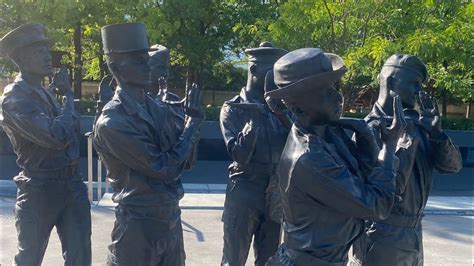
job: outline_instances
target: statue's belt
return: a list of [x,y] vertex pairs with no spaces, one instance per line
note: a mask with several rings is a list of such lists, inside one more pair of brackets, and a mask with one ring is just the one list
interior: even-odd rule
[[27,177],[31,178],[52,179],[67,179],[79,176],[79,167],[78,163],[73,165],[67,166],[61,169],[47,170],[34,171],[26,169],[23,169],[21,174]]
[[247,164],[240,164],[235,162],[231,165],[236,169],[234,170],[242,170],[246,172],[258,173],[265,174],[271,174],[275,173],[278,164],[268,163],[269,164],[260,163],[256,163],[252,162]]
[[401,227],[405,227],[416,228],[421,222],[424,215],[424,214],[409,216],[397,215],[391,214],[387,219],[380,222],[379,223],[397,226]]

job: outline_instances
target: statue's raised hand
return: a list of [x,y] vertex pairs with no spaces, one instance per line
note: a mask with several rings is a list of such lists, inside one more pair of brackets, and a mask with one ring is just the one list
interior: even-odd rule
[[168,85],[166,77],[159,77],[158,80],[158,97],[159,95],[161,99],[165,99],[168,89]]
[[403,131],[407,125],[403,111],[403,108],[400,97],[398,95],[394,97],[393,106],[393,112],[394,116],[390,126],[388,126],[388,119],[383,117],[381,119],[380,129],[381,133],[381,137],[384,144],[387,150],[394,151],[398,141]]
[[108,102],[113,97],[116,85],[116,82],[112,75],[106,75],[101,81],[99,85],[98,93],[99,95],[99,100],[102,102]]
[[186,115],[192,118],[204,119],[204,113],[202,107],[202,92],[198,85],[194,83],[190,86],[189,87],[189,83],[187,83],[186,86],[186,96],[184,100],[184,111]]
[[420,113],[419,122],[421,126],[428,134],[430,138],[435,139],[439,138],[442,134],[441,122],[437,100],[426,93],[420,90],[417,100],[420,108]]
[[69,81],[69,77],[67,69],[65,66],[62,66],[59,71],[54,74],[52,81],[49,86],[52,90],[60,95],[67,96],[71,96],[74,94],[73,93],[70,82]]

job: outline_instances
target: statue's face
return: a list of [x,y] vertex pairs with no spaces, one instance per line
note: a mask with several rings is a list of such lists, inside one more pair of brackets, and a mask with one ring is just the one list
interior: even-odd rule
[[52,75],[53,71],[52,62],[52,58],[49,45],[40,43],[40,44],[36,43],[19,49],[21,51],[17,51],[15,56],[17,63],[21,65],[22,71],[37,75],[45,76]]
[[401,99],[403,107],[406,108],[414,108],[416,103],[416,97],[422,89],[422,85],[423,81],[422,77],[415,72],[410,70],[400,69],[395,74],[393,77],[393,81],[390,83],[389,88],[391,90],[397,95],[399,95]]
[[151,86],[151,70],[149,62],[149,56],[147,51],[139,51],[141,52],[117,53],[108,55],[108,63],[114,75],[121,82],[135,86],[140,86],[144,88]]
[[260,62],[256,63],[254,62],[250,62],[249,65],[249,70],[252,76],[252,84],[254,84],[256,88],[261,89],[262,94],[263,96],[263,92],[265,81],[265,77],[267,73],[267,72],[273,69],[273,64],[269,63]]
[[342,113],[342,109],[343,99],[340,93],[333,87],[323,89],[319,89],[316,91],[305,93],[304,95],[300,95],[300,99],[298,100],[300,109],[304,111],[309,117],[312,124],[317,125],[325,124],[332,121],[336,121],[340,118]]

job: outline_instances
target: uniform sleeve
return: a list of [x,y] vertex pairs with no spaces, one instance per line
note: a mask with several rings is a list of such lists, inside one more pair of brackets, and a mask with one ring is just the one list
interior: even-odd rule
[[[399,160],[399,165],[396,180],[396,194],[400,196],[405,190],[412,172],[415,159],[417,143],[419,141],[419,137],[411,137],[406,135],[406,132],[400,139],[398,143],[396,152],[395,154]],[[379,120],[374,120],[368,124],[372,132],[379,147],[381,148],[382,144]],[[403,145],[407,143],[406,139],[410,139],[411,145]],[[414,127],[413,123],[411,126]],[[408,125],[407,128],[408,131]]]
[[360,177],[353,174],[344,165],[337,162],[326,152],[322,148],[311,150],[311,154],[308,153],[299,158],[294,168],[293,177],[297,179],[298,187],[304,191],[307,195],[318,204],[327,206],[347,215],[363,219],[374,220],[379,220],[387,218],[393,205],[394,200],[395,182],[395,170],[387,165],[381,165],[374,168],[366,182]]
[[462,167],[462,157],[458,147],[454,144],[450,138],[443,132],[442,136],[436,140],[430,140],[434,152],[433,153],[434,166],[437,171],[442,174],[452,173],[456,173],[460,171]]
[[258,130],[252,122],[248,122],[241,128],[240,118],[237,117],[238,113],[229,106],[224,104],[221,110],[220,117],[220,127],[227,150],[232,160],[240,164],[244,164],[249,162],[255,149],[258,134]]
[[3,124],[10,129],[30,141],[40,146],[51,149],[60,150],[64,149],[75,136],[74,119],[73,120],[74,104],[73,100],[66,96],[64,103],[58,116],[53,117],[43,112],[36,106],[27,99],[16,99],[13,97],[8,97],[3,100],[2,106]]
[[124,125],[117,125],[115,126],[107,125],[107,121],[100,121],[97,123],[94,138],[96,149],[101,152],[111,155],[122,162],[122,163],[146,176],[158,179],[164,182],[172,181],[179,177],[185,166],[185,164],[191,153],[194,145],[198,140],[197,130],[196,125],[186,127],[179,138],[178,142],[172,146],[169,150],[163,151],[156,145],[153,140],[144,135],[138,133],[133,127]]
[[372,130],[367,134],[361,134],[356,131],[353,135],[353,140],[355,144],[355,151],[360,156],[356,156],[358,162],[360,166],[362,173],[366,174],[370,173],[372,169],[376,166],[377,162],[377,158],[380,148],[377,143],[372,131]]

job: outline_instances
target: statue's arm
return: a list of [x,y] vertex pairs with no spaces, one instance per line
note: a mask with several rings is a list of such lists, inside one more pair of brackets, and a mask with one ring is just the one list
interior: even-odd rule
[[[396,193],[398,196],[402,195],[405,190],[412,172],[414,164],[417,144],[413,143],[407,147],[398,147],[395,154],[399,160],[399,165],[397,173],[396,182]],[[380,129],[380,121],[374,120],[368,124],[378,145],[378,147],[382,148],[382,143]],[[418,138],[412,139],[412,141],[416,142],[420,139]]]
[[258,128],[251,122],[247,122],[243,128],[240,128],[239,118],[233,109],[225,103],[221,110],[220,117],[220,127],[227,150],[232,160],[239,163],[244,164],[250,161],[256,145],[258,133]]
[[392,161],[396,158],[388,158],[393,155],[386,155],[385,162],[381,163],[375,167],[365,183],[362,178],[351,173],[346,166],[335,161],[323,149],[319,149],[308,156],[303,155],[298,161],[294,167],[292,175],[299,187],[317,204],[327,206],[347,215],[363,219],[374,220],[381,220],[387,218],[393,205],[395,190],[395,175],[397,164]]
[[450,138],[443,132],[439,139],[433,140],[431,138],[430,142],[433,148],[433,154],[434,166],[437,171],[442,174],[451,173],[456,173],[460,171],[462,167],[462,157],[458,147],[454,144]]
[[[199,140],[192,145],[192,149],[186,161],[185,165],[184,170],[190,170],[193,168],[197,161],[198,155],[198,148]],[[195,137],[199,139],[200,139],[200,129],[197,129],[197,132],[195,133]]]
[[357,155],[356,157],[360,166],[361,171],[367,176],[377,164],[377,157],[380,151],[381,145],[378,144],[375,134],[380,134],[380,132],[377,132],[375,128],[369,127],[369,131],[364,133],[358,132],[354,132],[352,140],[354,141]]
[[3,100],[2,107],[3,123],[13,131],[28,140],[36,144],[47,148],[60,150],[65,148],[72,139],[76,137],[75,132],[73,115],[74,111],[74,104],[73,99],[69,97],[65,97],[61,110],[58,116],[52,117],[48,114],[44,113],[27,99],[20,99],[12,97],[8,97]]
[[169,150],[163,151],[155,144],[153,140],[138,132],[133,127],[129,127],[122,125],[107,125],[107,121],[99,121],[96,126],[95,139],[96,147],[99,153],[102,151],[113,156],[131,168],[148,177],[159,179],[165,182],[174,180],[180,176],[191,153],[194,145],[198,140],[199,136],[196,132],[200,124],[188,123],[182,133],[177,143]]

